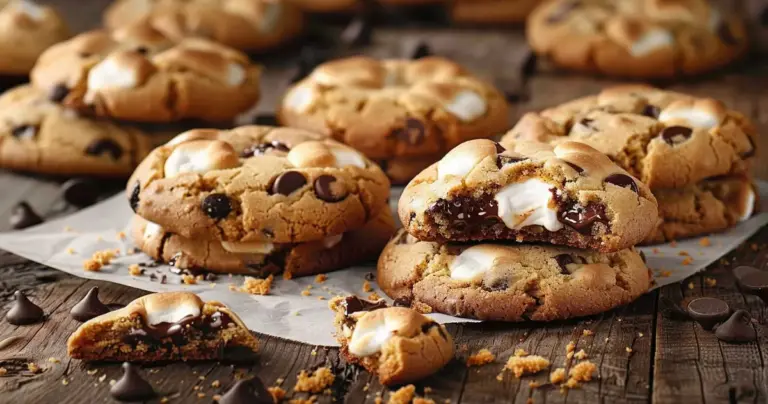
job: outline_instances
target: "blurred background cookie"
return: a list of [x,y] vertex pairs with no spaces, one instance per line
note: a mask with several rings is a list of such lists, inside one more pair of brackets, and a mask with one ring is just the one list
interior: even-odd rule
[[51,7],[38,4],[32,1],[24,0],[0,0],[0,76],[24,76],[28,74],[40,54],[48,47],[69,37],[70,33],[65,22],[57,12]]

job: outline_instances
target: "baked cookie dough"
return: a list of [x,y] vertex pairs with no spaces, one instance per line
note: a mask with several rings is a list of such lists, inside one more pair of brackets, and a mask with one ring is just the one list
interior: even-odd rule
[[292,87],[283,98],[278,117],[282,124],[326,134],[357,149],[374,161],[378,162],[394,183],[405,183],[451,148],[468,139],[494,136],[508,128],[507,102],[499,90],[473,76],[456,63],[440,57],[428,57],[415,60],[379,60],[360,56],[328,62],[317,67],[309,76]]
[[457,316],[493,321],[552,321],[597,314],[630,302],[646,292],[650,286],[651,276],[640,254],[632,248],[610,253],[542,245],[485,243],[469,245],[441,244],[419,241],[401,230],[386,247],[379,260],[377,278],[378,284],[389,297],[410,303],[412,307]]
[[341,353],[348,362],[361,365],[369,372],[378,376],[380,382],[385,385],[393,385],[402,384],[418,380],[437,372],[453,358],[454,350],[453,339],[444,326],[412,309],[400,307],[382,307],[386,305],[366,301],[353,296],[333,298],[328,306],[336,313],[335,324],[337,329],[336,337],[341,346]]
[[159,226],[136,215],[133,219],[131,230],[134,241],[139,248],[155,260],[170,263],[178,268],[192,271],[203,270],[213,272],[233,273],[260,276],[284,272],[284,277],[291,278],[318,274],[340,269],[361,263],[375,260],[395,230],[393,217],[388,209],[384,209],[378,216],[360,228],[319,240],[296,244],[275,244],[268,242],[225,242],[200,239],[190,239],[171,233],[166,232]]
[[458,23],[477,24],[497,24],[520,23],[524,22],[528,16],[544,0],[454,0],[451,6],[451,16],[453,21]]
[[453,149],[438,162],[421,173],[405,188],[399,201],[399,216],[407,231],[419,240],[443,242],[506,240],[548,243],[613,252],[630,247],[643,240],[657,223],[657,202],[648,187],[611,162],[605,155],[585,144],[574,142],[564,142],[554,146],[544,143],[526,141],[498,143],[483,138],[466,142]]
[[132,208],[138,215],[170,232],[186,238],[241,242],[295,243],[319,240],[359,228],[388,208],[389,181],[378,167],[355,150],[321,135],[298,129],[260,126],[245,126],[227,131],[200,129],[185,132],[152,152],[139,166],[127,184],[127,194]]
[[105,120],[93,120],[81,117],[75,112],[64,108],[49,99],[49,95],[29,85],[24,85],[7,91],[0,96],[0,167],[13,170],[67,176],[84,175],[98,177],[128,177],[141,160],[155,147],[169,140],[171,136],[160,134],[148,134],[133,127],[121,125]]
[[758,208],[758,194],[752,182],[749,178],[736,176],[705,180],[697,184],[678,189],[653,190],[657,199],[659,210],[659,222],[657,228],[646,237],[644,244],[657,243],[723,231],[737,224],[750,218]]
[[104,14],[104,23],[107,28],[114,29],[132,25],[154,29],[176,42],[188,37],[200,37],[209,39],[233,48],[249,52],[255,52],[273,48],[298,36],[302,31],[304,22],[302,13],[293,1],[284,0],[119,0],[111,4]]
[[527,113],[504,138],[543,141],[556,144],[562,141],[576,141],[588,144],[607,155],[616,163],[653,189],[677,188],[694,184],[706,178],[747,172],[752,158],[756,153],[756,129],[749,119],[739,112],[727,109],[722,102],[709,98],[700,98],[640,85],[626,85],[606,89],[597,95],[582,98],[536,113]]
[[90,361],[114,361],[151,362],[173,360],[202,360],[223,359],[228,351],[241,353],[257,350],[258,342],[239,317],[224,304],[214,301],[203,302],[196,294],[185,292],[165,292],[147,295],[134,300],[124,308],[101,315],[82,324],[69,338],[67,345],[69,354],[72,358]]
[[17,76],[26,76],[32,68],[40,55],[48,47],[69,37],[69,31],[62,17],[51,7],[37,4],[33,1],[23,0],[0,0],[0,75]]
[[716,8],[707,0],[668,1],[648,0],[550,0],[536,9],[530,16],[527,23],[527,39],[535,52],[552,60],[555,64],[569,69],[615,76],[641,78],[665,78],[682,75],[693,75],[716,69],[731,63],[746,53],[748,42],[745,26],[738,14]]
[[142,122],[166,122],[190,119],[219,122],[230,121],[252,109],[259,98],[259,81],[261,69],[252,63],[244,53],[204,39],[185,39],[176,43],[156,30],[127,28],[108,33],[104,31],[91,31],[53,46],[42,54],[31,73],[32,84],[51,94],[65,106],[98,116]]

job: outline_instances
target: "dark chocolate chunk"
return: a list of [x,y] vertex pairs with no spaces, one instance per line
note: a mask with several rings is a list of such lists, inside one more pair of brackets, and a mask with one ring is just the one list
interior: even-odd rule
[[337,180],[336,178],[330,175],[325,174],[318,177],[314,182],[314,190],[317,197],[324,201],[333,203],[341,201],[347,197],[346,192],[339,192],[338,190],[334,190],[334,184]]
[[636,193],[640,193],[638,187],[634,180],[629,176],[624,174],[616,173],[618,174],[613,174],[605,178],[605,182],[621,187],[632,189],[631,190]]
[[417,119],[410,117],[406,119],[404,127],[396,129],[392,132],[395,137],[411,145],[418,145],[423,142],[425,135],[425,127],[423,123]]
[[662,130],[661,135],[662,139],[668,144],[673,146],[684,142],[691,137],[692,133],[692,129],[687,127],[681,126],[671,126]]
[[279,175],[275,180],[271,188],[272,194],[276,194],[289,195],[307,184],[307,180],[302,173],[295,171],[288,171]]
[[123,375],[110,389],[110,395],[116,400],[125,402],[146,401],[155,397],[156,393],[150,384],[140,376],[135,365],[124,361],[123,366]]
[[133,189],[132,188],[131,194],[129,198],[129,202],[131,209],[135,212],[137,211],[140,200],[139,196],[140,192],[140,183],[137,181]]
[[58,103],[64,100],[70,91],[68,87],[64,83],[59,83],[51,89],[48,99],[54,103]]
[[342,42],[348,46],[358,47],[359,46],[366,46],[372,43],[373,29],[373,25],[370,17],[364,12],[357,15],[347,26],[341,34],[340,38]]
[[25,325],[37,323],[44,318],[44,310],[32,302],[20,291],[14,292],[15,300],[10,309],[6,314],[6,320],[13,325]]
[[136,48],[136,52],[143,55],[147,55],[149,53],[149,49],[147,47],[143,46],[140,46]]
[[496,164],[499,169],[506,165],[511,164],[518,162],[527,160],[527,158],[523,157],[508,156],[506,155],[499,154],[498,156],[497,154]]
[[18,139],[33,139],[36,135],[39,128],[35,125],[23,125],[12,128],[11,135]]
[[399,297],[393,300],[393,306],[398,307],[410,307],[412,302],[412,299],[408,297]]
[[643,108],[642,115],[656,119],[659,117],[660,113],[660,108],[654,105],[650,104],[648,104]]
[[498,142],[494,142],[496,150],[496,153],[499,154],[503,153],[503,152],[507,150],[499,143]]
[[94,156],[100,156],[106,153],[110,155],[113,160],[119,160],[123,154],[123,150],[121,145],[110,139],[98,139],[88,145],[85,151],[86,154]]
[[204,198],[201,204],[201,208],[210,218],[217,219],[222,219],[228,216],[232,209],[230,200],[226,195],[218,193],[208,195]]
[[91,180],[79,178],[75,178],[67,181],[61,185],[61,197],[69,204],[79,208],[83,208],[92,205],[97,202],[101,193],[100,188],[97,183]]
[[768,272],[760,270],[756,268],[748,266],[739,266],[732,271],[737,280],[740,289],[743,293],[755,295],[761,298],[764,302],[768,302]]
[[586,118],[584,118],[579,121],[579,123],[580,125],[586,128],[591,130],[595,130],[596,129],[592,124],[594,121],[594,119]]
[[574,0],[574,1],[563,2],[560,6],[547,17],[546,22],[550,24],[558,23],[562,21],[576,8],[580,5],[579,1]]
[[288,145],[278,141],[272,141],[250,146],[242,151],[241,157],[246,158],[251,157],[257,155],[262,155],[267,153],[268,151],[272,150],[289,153],[290,149]]
[[359,297],[352,295],[347,296],[342,304],[345,309],[345,315],[349,315],[356,312],[365,311],[371,311],[387,307],[386,301],[381,300],[373,302],[366,300],[360,299]]
[[44,221],[27,202],[22,201],[12,208],[11,215],[9,220],[12,229],[22,229],[38,225]]
[[578,173],[580,174],[583,173],[584,169],[581,167],[573,163],[569,162],[566,161],[566,163]]
[[99,300],[98,295],[99,290],[98,287],[92,287],[87,293],[83,299],[74,306],[72,308],[70,312],[71,317],[77,321],[84,322],[101,315],[110,312],[110,308],[105,305]]
[[591,203],[585,207],[577,203],[573,203],[567,206],[559,213],[558,217],[561,222],[571,227],[577,231],[586,234],[590,234],[594,224],[599,222],[607,224],[608,218],[605,212],[605,206]]
[[412,60],[420,59],[431,55],[432,53],[430,46],[427,43],[420,41],[411,43],[406,52],[406,57]]
[[707,330],[711,330],[716,324],[726,320],[730,314],[730,309],[727,303],[720,299],[708,297],[701,297],[688,302],[687,311],[690,317],[701,325],[701,327]]
[[218,401],[219,404],[274,404],[273,397],[265,387],[263,383],[257,376],[251,379],[237,381],[234,386],[225,393]]
[[722,42],[728,45],[736,45],[739,43],[737,39],[734,35],[729,25],[725,20],[718,25],[717,33]]
[[450,222],[451,227],[472,233],[471,230],[497,223],[498,219],[498,205],[492,195],[487,195],[479,198],[456,196],[451,200],[439,199],[432,205],[428,209],[428,214],[438,214],[442,216]]
[[718,339],[728,342],[749,342],[757,340],[757,335],[755,330],[751,323],[751,315],[745,310],[737,310],[723,323],[717,326],[715,330],[715,334]]

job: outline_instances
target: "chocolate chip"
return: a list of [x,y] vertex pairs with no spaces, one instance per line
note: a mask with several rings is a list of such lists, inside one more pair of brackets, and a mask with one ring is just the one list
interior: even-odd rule
[[271,188],[272,194],[276,194],[289,195],[307,184],[307,181],[305,177],[302,173],[295,171],[288,171],[279,175],[275,180]]
[[748,266],[739,266],[732,271],[737,280],[739,287],[743,293],[755,295],[761,298],[764,302],[768,302],[768,272],[762,271],[756,268]]
[[720,340],[734,343],[755,341],[758,338],[756,332],[751,323],[751,315],[745,310],[737,310],[723,323],[717,326],[715,330],[715,336]]
[[646,256],[643,251],[639,251],[639,254],[641,258],[643,263],[647,264],[647,261]]
[[501,291],[506,290],[509,286],[509,282],[505,279],[499,278],[495,278],[489,282],[483,281],[482,288],[486,291],[490,292]]
[[656,119],[659,117],[660,113],[660,108],[654,105],[650,104],[648,104],[643,108],[642,115]]
[[632,189],[631,190],[636,193],[640,193],[638,187],[634,180],[629,176],[624,174],[616,173],[618,174],[613,174],[605,178],[605,182],[621,187]]
[[497,155],[498,154],[500,154],[506,151],[506,150],[500,143],[496,142],[494,142],[495,147]]
[[425,136],[425,127],[423,123],[417,119],[408,117],[406,120],[404,127],[396,129],[392,132],[394,136],[401,140],[406,142],[411,145],[418,145],[422,143]]
[[70,316],[77,321],[84,322],[101,315],[110,312],[110,308],[105,305],[99,300],[98,295],[99,290],[98,287],[92,287],[87,293],[83,299],[70,309]]
[[432,216],[436,214],[442,216],[449,221],[451,226],[455,229],[468,232],[472,229],[483,227],[496,224],[499,220],[498,215],[498,204],[492,195],[485,195],[475,198],[471,197],[457,196],[450,200],[440,198],[428,208],[428,214]]
[[79,178],[75,178],[67,181],[60,186],[61,197],[69,204],[79,208],[83,208],[92,205],[98,201],[101,191],[97,183],[91,180]]
[[427,334],[434,328],[437,328],[438,332],[443,339],[446,340],[448,338],[444,329],[436,322],[435,323],[434,321],[423,324],[421,328],[422,333]]
[[218,401],[219,404],[273,404],[274,402],[272,396],[258,377],[255,377],[250,379],[237,381],[234,386],[225,393]]
[[290,151],[290,147],[282,142],[276,141],[269,142],[265,142],[245,148],[241,154],[241,158],[246,158],[251,157],[257,155],[262,155],[267,153],[268,151],[273,150],[282,152],[286,152],[286,153]]
[[33,139],[36,135],[38,130],[38,126],[34,125],[22,125],[13,128],[11,132],[14,137],[18,139]]
[[345,310],[345,315],[349,316],[351,314],[356,312],[365,311],[371,311],[387,307],[386,301],[381,300],[374,302],[369,301],[361,299],[359,297],[352,295],[346,297],[342,304]]
[[573,163],[569,162],[566,161],[566,163],[578,173],[580,174],[584,172],[584,169],[581,167]]
[[17,325],[27,325],[36,323],[40,321],[44,318],[44,310],[32,302],[20,291],[14,292],[15,300],[6,315],[6,319],[10,324]]
[[592,130],[596,129],[592,124],[594,121],[594,119],[586,118],[584,118],[579,121],[579,123],[582,127],[583,126],[588,129]]
[[432,53],[430,46],[426,43],[421,41],[410,44],[409,49],[406,53],[406,57],[412,60],[420,59],[431,55]]
[[17,230],[27,228],[42,223],[44,221],[32,208],[28,203],[22,201],[12,208],[11,214],[9,221],[12,228]]
[[561,274],[569,275],[570,271],[568,270],[567,265],[574,263],[574,261],[570,254],[561,254],[555,257],[555,258],[561,270]]
[[393,306],[398,307],[410,307],[412,302],[411,298],[407,297],[399,297],[393,300]]
[[107,153],[111,156],[113,160],[119,160],[123,154],[123,150],[121,145],[110,139],[97,139],[87,146],[85,153],[89,155],[96,156],[100,156]]
[[371,44],[373,33],[373,25],[371,19],[366,13],[361,13],[352,20],[340,35],[341,42],[349,46],[365,46]]
[[671,126],[666,128],[661,132],[661,136],[666,143],[673,146],[684,142],[691,137],[692,133],[692,129],[687,127],[681,126]]
[[257,125],[268,126],[279,126],[279,124],[276,115],[272,113],[266,113],[262,114],[258,114],[254,120],[253,124]]
[[563,223],[582,233],[587,234],[591,233],[593,225],[597,222],[607,223],[608,219],[603,205],[593,204],[589,204],[585,207],[577,203],[573,203],[561,211],[558,218]]
[[330,175],[325,174],[318,177],[314,182],[314,190],[318,198],[327,202],[338,202],[346,198],[346,193],[333,188],[339,188],[334,186],[338,179]]
[[149,53],[149,49],[147,47],[143,46],[139,46],[136,50],[139,54],[146,55]]
[[51,89],[48,99],[53,102],[58,103],[64,100],[70,91],[68,87],[64,83],[59,83]]
[[708,297],[701,297],[688,302],[687,311],[691,318],[700,324],[703,329],[710,330],[717,324],[727,319],[730,314],[730,309],[727,303],[720,299]]
[[717,32],[718,36],[725,44],[734,46],[738,44],[738,40],[733,34],[732,30],[727,22],[722,22],[718,27]]
[[135,212],[137,211],[140,200],[139,196],[140,192],[140,183],[137,181],[133,189],[132,188],[131,194],[129,198],[129,202],[131,209]]
[[210,218],[217,219],[222,219],[228,216],[232,209],[230,200],[226,195],[218,193],[208,195],[204,198],[201,204],[201,208]]
[[116,400],[125,402],[146,401],[155,397],[156,393],[150,384],[140,376],[135,365],[124,361],[123,366],[123,375],[110,389],[110,395]]
[[527,158],[523,157],[519,157],[503,155],[499,154],[497,157],[496,162],[497,167],[500,169],[504,166],[518,162],[527,160]]
[[569,1],[563,3],[553,12],[547,17],[546,22],[552,24],[560,22],[566,18],[570,13],[572,11],[580,5],[580,1]]

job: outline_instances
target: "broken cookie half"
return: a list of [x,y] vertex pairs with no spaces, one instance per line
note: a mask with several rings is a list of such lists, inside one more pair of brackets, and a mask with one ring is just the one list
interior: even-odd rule
[[68,353],[72,358],[90,361],[100,360],[111,361],[149,362],[168,360],[205,360],[230,358],[236,352],[239,357],[257,350],[258,342],[239,317],[224,304],[214,301],[203,302],[196,294],[185,292],[167,292],[147,295],[135,300],[123,308],[94,318],[83,324],[68,339]]
[[383,301],[371,302],[352,296],[334,298],[328,306],[336,313],[335,325],[337,329],[336,336],[341,346],[341,351],[348,362],[361,365],[372,374],[377,375],[381,383],[387,385],[401,384],[421,379],[438,371],[451,360],[454,354],[454,346],[452,338],[443,325],[412,309],[400,307],[387,307]]

